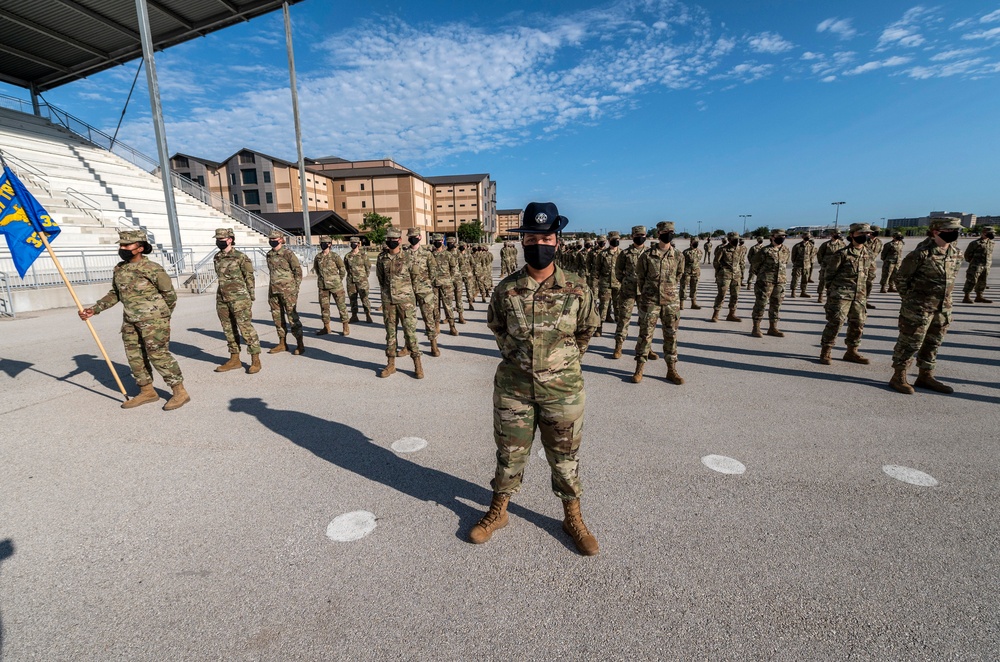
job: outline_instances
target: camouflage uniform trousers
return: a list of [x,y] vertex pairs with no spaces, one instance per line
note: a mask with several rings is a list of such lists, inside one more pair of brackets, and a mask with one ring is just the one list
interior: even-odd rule
[[892,364],[894,368],[907,366],[915,353],[918,369],[935,370],[937,352],[946,334],[952,320],[952,309],[943,307],[937,310],[928,310],[904,300],[901,306],[898,322],[899,334],[893,353]]
[[[617,321],[615,334],[616,342],[619,340],[623,342],[626,338],[632,315],[637,303],[637,297],[633,295],[619,293],[618,305],[616,311],[616,319]],[[641,304],[639,305],[639,317],[641,322],[643,311]]]
[[826,280],[825,267],[821,266],[819,270],[819,275],[818,279],[817,292],[821,294],[825,292],[826,284]]
[[420,356],[420,351],[416,334],[417,321],[416,316],[416,305],[414,301],[408,301],[401,303],[391,303],[383,305],[383,316],[386,335],[386,357],[395,357],[397,352],[397,323],[402,325],[406,349],[410,352],[411,356]]
[[[618,307],[614,304],[618,301],[620,289],[619,287],[601,287],[598,294],[599,312],[601,323],[609,319],[609,313]],[[618,311],[614,310],[616,316]]]
[[492,276],[489,272],[476,275],[477,286],[481,295],[485,298],[490,296],[490,293],[492,289]]
[[700,278],[700,274],[690,274],[686,273],[681,276],[679,287],[679,298],[682,302],[684,300],[689,286],[690,288],[690,297],[693,302],[696,298],[698,285]]
[[440,307],[444,309],[445,319],[449,324],[453,323],[455,316],[452,302],[454,298],[454,286],[450,283],[446,283],[445,285],[437,286],[435,288],[437,299],[440,303]]
[[170,322],[168,318],[123,323],[121,330],[126,357],[137,385],[141,387],[153,383],[151,368],[155,368],[167,384],[172,387],[183,383],[183,377],[177,361],[169,352]]
[[318,296],[321,312],[321,318],[324,325],[330,324],[330,297],[334,299],[342,322],[347,320],[347,313],[346,298],[344,289],[334,290],[330,290],[318,289]]
[[296,289],[269,292],[268,301],[273,321],[277,330],[279,342],[283,340],[289,331],[294,336],[300,335],[302,331],[302,325],[296,309],[298,292]]
[[737,305],[740,289],[741,278],[742,274],[737,272],[731,275],[729,275],[724,272],[716,275],[716,282],[718,290],[714,303],[714,310],[720,310],[725,300],[727,290],[729,294],[729,305],[730,309],[735,309]]
[[873,259],[873,261],[867,273],[866,278],[866,297],[871,295],[871,293],[876,277],[876,267]]
[[371,316],[371,307],[369,299],[367,286],[360,286],[350,283],[347,288],[348,293],[350,300],[350,306],[352,315],[357,317],[358,309],[358,299],[360,298],[367,316]]
[[821,340],[822,345],[834,345],[840,329],[847,319],[847,327],[845,343],[847,347],[859,347],[867,315],[866,298],[860,296],[853,298],[830,296],[824,305],[827,321]]
[[780,319],[780,311],[785,292],[785,283],[766,282],[758,279],[754,286],[755,296],[755,303],[752,312],[752,319],[757,322],[763,319],[765,306],[767,307],[769,322],[774,326]]
[[895,275],[898,268],[898,263],[888,262],[883,262],[880,283],[881,287],[889,287],[894,290],[895,288]]
[[802,265],[793,265],[792,267],[790,291],[794,294],[797,289],[800,289],[802,294],[806,294],[806,286],[808,281],[809,275],[807,275],[806,270]]
[[663,332],[663,352],[667,365],[677,362],[677,333],[680,317],[680,310],[678,301],[666,304],[654,304],[646,306],[640,313],[639,330],[639,335],[635,350],[636,360],[641,363],[645,363],[651,350],[655,330],[658,320],[661,324]]
[[454,309],[457,311],[464,311],[464,307],[462,301],[462,292],[464,281],[465,280],[460,277],[454,279],[453,289],[454,295]]
[[471,308],[472,304],[473,305],[475,297],[479,295],[478,282],[474,275],[464,276],[463,281],[467,300]]
[[990,271],[989,266],[981,265],[970,265],[967,270],[966,275],[966,279],[963,290],[964,294],[969,294],[974,291],[978,295],[982,295],[986,288],[988,276]]
[[249,299],[243,299],[227,302],[217,299],[217,314],[227,341],[229,354],[240,354],[240,335],[246,343],[250,355],[259,354],[261,350],[258,335],[252,324],[252,306],[253,302]]
[[498,493],[512,494],[517,492],[521,485],[525,468],[528,462],[536,428],[540,431],[540,437],[551,472],[551,483],[554,494],[564,501],[581,498],[582,488],[578,473],[578,454],[582,439],[585,395],[583,389],[559,398],[538,399],[529,395],[534,389],[529,379],[524,383],[512,384],[498,376],[494,389],[493,401],[494,432],[497,464],[495,476],[491,483],[493,490]]
[[424,293],[415,293],[416,304],[420,309],[425,325],[425,333],[428,338],[436,338],[439,334],[438,300],[434,290]]

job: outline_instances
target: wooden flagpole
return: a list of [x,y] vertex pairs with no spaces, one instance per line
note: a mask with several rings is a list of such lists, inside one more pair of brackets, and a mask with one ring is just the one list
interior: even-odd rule
[[[55,265],[70,293],[80,312],[84,309],[60,263],[49,243],[45,232],[37,232]],[[109,357],[97,333],[92,324],[90,319],[86,319],[86,323],[114,378],[117,385],[123,396],[128,400],[128,394],[119,377],[112,362]]]

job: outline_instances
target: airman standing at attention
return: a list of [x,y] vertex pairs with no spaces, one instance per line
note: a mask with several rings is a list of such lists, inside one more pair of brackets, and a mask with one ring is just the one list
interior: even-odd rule
[[741,318],[736,315],[740,286],[741,270],[743,254],[739,245],[739,235],[734,231],[727,234],[725,243],[716,248],[713,263],[718,291],[713,308],[713,316],[709,321],[718,322],[721,308],[725,300],[727,291],[729,295],[729,313],[725,321],[742,322]]
[[702,307],[697,304],[697,289],[700,278],[700,273],[702,258],[702,252],[699,248],[699,239],[691,236],[689,248],[685,249],[682,253],[685,265],[679,288],[680,309],[683,310],[686,292],[690,292],[692,310],[698,310]]
[[435,282],[435,293],[445,314],[445,320],[448,324],[450,335],[455,336],[459,335],[456,327],[453,309],[454,287],[454,282],[458,266],[454,254],[446,251],[444,247],[444,235],[440,233],[432,235],[433,250],[432,254],[437,263],[438,273]]
[[678,284],[684,272],[684,258],[671,243],[674,232],[674,222],[663,221],[657,224],[658,242],[643,254],[638,263],[636,271],[641,313],[639,335],[636,347],[636,367],[632,379],[633,383],[640,383],[643,377],[644,365],[647,360],[657,322],[662,322],[664,356],[667,366],[666,380],[678,385],[685,382],[676,370],[677,354],[677,331],[679,323],[679,309]]
[[847,319],[846,350],[843,361],[867,365],[871,361],[858,353],[867,313],[867,277],[873,254],[866,246],[870,229],[869,225],[864,223],[854,223],[849,228],[851,243],[827,258],[828,267],[826,280],[828,297],[825,307],[827,323],[822,335],[820,364],[830,365],[832,352],[840,328]]
[[407,235],[409,244],[406,253],[410,263],[409,267],[412,287],[417,305],[420,309],[424,320],[426,335],[431,343],[431,357],[439,357],[440,353],[437,342],[440,330],[438,306],[435,288],[437,283],[442,282],[442,275],[439,270],[437,259],[428,251],[421,246],[421,230],[414,228],[408,228]]
[[[969,264],[966,274],[963,303],[984,303],[988,304],[994,302],[983,296],[991,268],[995,234],[993,226],[983,226],[980,230],[980,238],[970,243],[965,254],[965,258]],[[970,297],[971,291],[975,291],[976,296],[974,302]]]
[[906,372],[911,358],[915,353],[919,374],[913,385],[949,395],[954,389],[934,379],[937,353],[952,320],[952,294],[961,264],[962,255],[956,244],[961,228],[960,220],[953,218],[935,218],[930,221],[928,237],[904,258],[896,277],[897,287],[902,299],[898,322],[899,332],[892,359],[894,374],[888,385],[898,392],[911,395],[914,389],[907,382]]
[[888,288],[888,292],[896,292],[895,275],[902,258],[902,254],[904,246],[903,236],[901,232],[897,231],[892,234],[892,241],[885,243],[882,249],[881,258],[883,262],[881,275],[880,290],[881,293],[886,293]]
[[84,321],[121,302],[123,306],[123,323],[121,330],[126,356],[140,393],[121,404],[121,408],[126,409],[157,401],[159,397],[152,385],[151,368],[155,368],[174,393],[162,409],[167,411],[174,410],[189,402],[190,398],[183,385],[183,376],[176,360],[169,352],[170,318],[176,304],[177,296],[170,278],[162,266],[144,257],[153,250],[144,230],[119,231],[119,257],[123,260],[114,267],[111,290],[93,305],[78,312],[80,319]]
[[473,272],[476,283],[476,287],[482,299],[483,304],[487,302],[487,298],[492,290],[492,255],[487,247],[482,244],[476,244],[472,258]]
[[870,225],[871,233],[865,244],[865,247],[871,255],[869,270],[866,276],[866,309],[876,309],[875,305],[871,303],[871,294],[876,276],[876,267],[877,261],[880,256],[883,244],[879,236],[881,229],[875,225]]
[[845,247],[845,243],[839,229],[836,229],[831,232],[831,238],[820,245],[817,251],[817,259],[819,263],[818,296],[817,303],[823,303],[826,289],[826,282],[825,278],[826,268],[825,264],[827,259],[834,253]]
[[787,267],[791,252],[784,244],[787,232],[777,228],[771,231],[769,245],[760,249],[755,255],[751,270],[757,274],[757,283],[755,287],[755,303],[752,313],[753,328],[751,333],[752,337],[763,337],[761,327],[765,306],[768,310],[769,324],[767,336],[784,337],[784,333],[779,330],[778,325],[787,277]]
[[[473,257],[466,243],[460,242],[458,248],[459,253],[458,256],[465,291],[470,311],[474,311],[473,303],[477,292],[477,286],[473,266]],[[463,323],[462,318],[459,323]]]
[[588,271],[589,273],[589,284],[593,292],[595,301],[597,301],[599,296],[600,282],[600,275],[601,257],[606,249],[607,243],[607,239],[606,235],[601,235],[597,237],[595,245],[589,257]]
[[448,253],[453,259],[454,263],[454,267],[452,272],[454,276],[454,297],[455,309],[458,314],[457,323],[461,324],[465,324],[464,313],[464,306],[462,302],[462,294],[464,283],[464,278],[462,274],[462,254],[458,248],[458,242],[456,236],[448,236],[446,239],[446,249]]
[[756,275],[753,265],[754,257],[764,248],[763,243],[763,238],[759,236],[756,239],[756,243],[748,249],[747,255],[748,261],[748,276],[746,280],[746,288],[749,290]]
[[[638,261],[645,249],[646,227],[640,225],[632,227],[632,244],[618,254],[615,265],[616,276],[620,283],[619,296],[619,304],[616,313],[617,322],[615,336],[615,348],[612,358],[617,359],[621,357],[623,345],[631,321],[632,313],[638,299],[639,292],[636,272]],[[640,320],[642,310],[640,306]]]
[[358,323],[358,300],[360,296],[365,312],[367,323],[372,323],[370,303],[368,293],[368,283],[372,265],[366,252],[361,249],[360,237],[355,236],[350,238],[350,250],[344,258],[344,264],[347,275],[347,291],[350,298],[351,314],[350,322]]
[[815,255],[815,246],[811,236],[807,231],[803,236],[802,240],[791,249],[792,272],[790,292],[790,297],[794,299],[799,286],[802,298],[812,298],[807,292],[806,287],[812,267],[812,263]]
[[612,231],[608,235],[611,246],[600,253],[598,265],[598,293],[600,305],[599,313],[600,321],[597,335],[603,335],[603,324],[610,321],[611,310],[617,302],[619,296],[621,284],[617,277],[615,266],[621,253],[620,244],[620,232]]
[[713,243],[711,238],[711,234],[709,234],[705,241],[704,251],[704,255],[703,259],[704,263],[709,263],[713,258]]
[[568,275],[553,263],[558,233],[567,224],[553,203],[529,203],[523,215],[522,238],[526,266],[504,279],[495,289],[487,313],[487,324],[495,336],[502,358],[494,379],[493,408],[496,467],[492,483],[493,495],[488,512],[469,532],[470,542],[483,544],[508,523],[507,507],[511,496],[520,489],[536,429],[540,431],[541,441],[550,467],[552,488],[564,507],[563,528],[582,555],[598,554],[598,542],[583,522],[580,506],[582,489],[578,471],[585,398],[581,361],[598,321],[591,291],[585,282]]
[[[381,252],[376,261],[376,275],[381,291],[384,324],[386,333],[386,348],[387,364],[380,374],[383,379],[396,372],[395,361],[396,356],[408,354],[414,359],[415,378],[420,379],[424,377],[421,360],[421,355],[416,334],[416,301],[410,271],[410,260],[400,247],[401,231],[391,226],[386,231],[385,249]],[[397,322],[402,324],[405,343],[405,348],[401,352],[397,348]]]
[[227,341],[231,359],[216,368],[214,372],[224,372],[242,367],[240,359],[240,335],[245,340],[251,360],[247,373],[255,374],[261,370],[260,357],[261,348],[258,335],[252,324],[252,304],[255,298],[255,281],[253,264],[247,256],[234,248],[235,235],[231,228],[218,228],[215,234],[216,245],[219,251],[213,259],[218,283],[216,303],[217,314]]
[[[269,272],[269,305],[278,336],[278,344],[268,352],[272,354],[287,351],[285,338],[289,329],[298,343],[293,354],[300,355],[304,353],[304,345],[301,322],[296,309],[298,292],[302,277],[302,271],[297,257],[294,252],[284,246],[284,235],[277,231],[272,231],[269,237],[269,243],[272,248],[266,255]],[[286,318],[290,328],[286,330]]]
[[325,335],[330,333],[330,298],[333,297],[336,303],[342,324],[342,331],[344,336],[348,336],[350,332],[347,316],[346,300],[343,279],[347,272],[343,261],[340,255],[331,251],[332,241],[330,236],[320,236],[320,250],[315,257],[312,269],[317,278],[318,296],[323,327],[316,335]]

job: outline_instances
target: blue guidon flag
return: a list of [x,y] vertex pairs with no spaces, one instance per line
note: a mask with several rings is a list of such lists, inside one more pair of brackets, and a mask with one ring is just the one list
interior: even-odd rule
[[39,233],[45,232],[51,242],[61,231],[59,227],[5,163],[0,178],[0,234],[5,236],[15,266],[22,280],[35,259],[45,250]]

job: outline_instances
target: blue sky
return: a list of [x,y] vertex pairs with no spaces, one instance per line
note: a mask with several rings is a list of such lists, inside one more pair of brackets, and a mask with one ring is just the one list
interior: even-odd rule
[[[306,1],[292,7],[306,155],[355,159],[391,157],[425,176],[488,171],[496,181],[499,208],[523,207],[530,200],[553,200],[575,229],[626,228],[669,218],[685,230],[742,228],[741,214],[752,214],[750,225],[786,226],[833,222],[832,201],[844,200],[840,222],[920,215],[941,209],[1000,215],[997,160],[1000,149],[1000,2],[816,2],[797,0],[686,3],[663,0],[477,3],[471,14],[467,2]],[[220,159],[245,146],[294,161],[295,153],[281,12],[173,48],[157,55],[170,149]],[[102,128],[113,130],[138,63],[132,63],[46,93],[46,98]],[[144,80],[142,76],[120,135],[130,144],[154,154]]]

